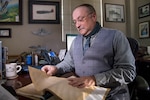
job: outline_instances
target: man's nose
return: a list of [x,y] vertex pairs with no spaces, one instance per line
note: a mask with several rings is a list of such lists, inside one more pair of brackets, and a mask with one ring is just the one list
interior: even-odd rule
[[75,24],[76,28],[79,28],[80,27],[80,23],[78,22]]

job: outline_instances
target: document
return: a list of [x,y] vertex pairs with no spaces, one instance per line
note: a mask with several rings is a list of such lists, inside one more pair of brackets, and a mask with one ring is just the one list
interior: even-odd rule
[[29,72],[32,82],[32,83],[26,86],[21,88],[16,91],[17,94],[24,95],[25,97],[25,93],[29,98],[29,95],[42,97],[40,96],[43,95],[44,91],[48,91],[52,93],[58,97],[62,100],[103,100],[105,99],[107,95],[110,90],[109,88],[105,88],[96,86],[93,86],[85,88],[80,89],[72,86],[68,84],[68,82],[67,78],[58,77],[54,76],[49,76],[44,72],[38,69],[31,67],[29,67]]

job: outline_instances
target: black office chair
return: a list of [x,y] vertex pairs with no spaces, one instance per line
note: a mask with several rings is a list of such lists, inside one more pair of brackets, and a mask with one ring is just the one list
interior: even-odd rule
[[[146,93],[148,94],[150,91],[149,85],[147,81],[141,76],[137,74],[137,75],[134,81],[132,82],[128,85],[130,94],[131,100],[143,100],[143,97],[144,98],[143,96],[141,99],[139,94]],[[134,39],[130,37],[127,37],[128,40],[133,54],[135,58],[137,57],[137,53],[139,48],[138,42]],[[149,100],[148,99],[144,99],[145,100]]]

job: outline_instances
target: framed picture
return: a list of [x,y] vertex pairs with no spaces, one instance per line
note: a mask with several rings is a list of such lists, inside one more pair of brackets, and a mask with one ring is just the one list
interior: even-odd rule
[[8,37],[9,39],[11,36],[11,29],[9,28],[0,28],[0,38],[4,38]]
[[145,5],[144,5],[138,8],[138,12],[139,18],[144,18],[142,17],[150,16],[150,3]]
[[150,36],[149,31],[150,31],[149,28],[149,22],[143,22],[139,24],[139,37],[142,38],[146,38]]
[[112,4],[105,3],[105,21],[110,22],[125,22],[124,13],[124,5]]
[[39,1],[29,0],[29,23],[32,24],[32,23],[37,24],[59,24],[60,22],[60,7],[59,2],[45,1]]
[[21,25],[22,23],[22,0],[0,0],[0,24],[8,25],[6,24],[10,25],[12,24]]

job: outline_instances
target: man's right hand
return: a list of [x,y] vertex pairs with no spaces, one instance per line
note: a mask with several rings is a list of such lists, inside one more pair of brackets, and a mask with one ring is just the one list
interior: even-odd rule
[[56,74],[57,70],[58,69],[54,66],[50,65],[46,65],[42,67],[41,70],[45,72],[46,72],[46,74],[51,76]]

